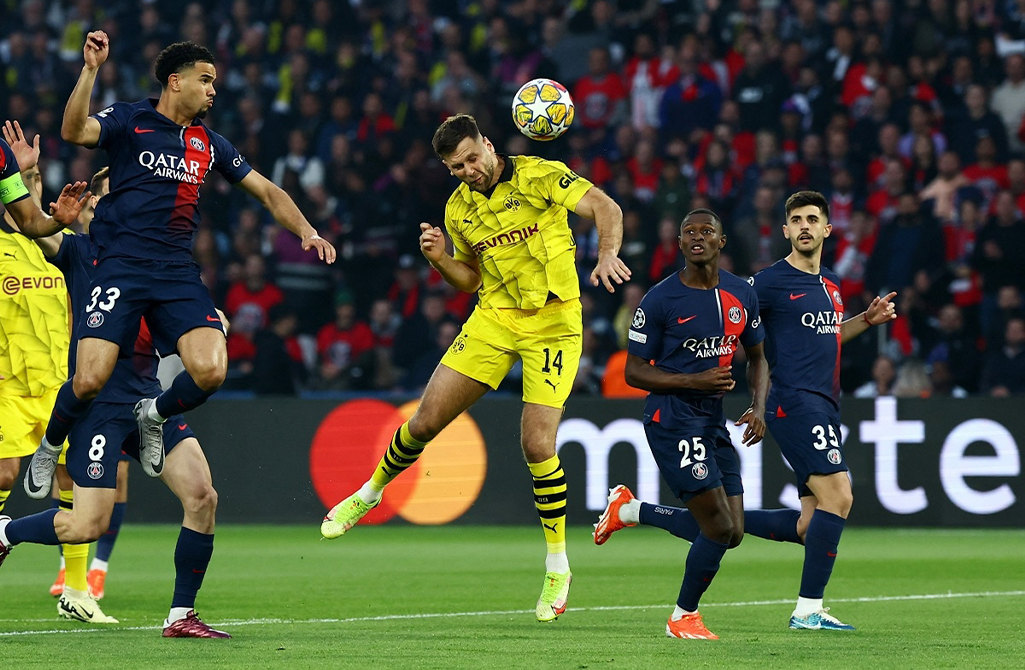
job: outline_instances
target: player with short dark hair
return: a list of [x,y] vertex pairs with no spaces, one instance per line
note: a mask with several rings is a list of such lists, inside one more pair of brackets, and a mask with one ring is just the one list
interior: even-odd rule
[[[302,238],[302,248],[315,251],[329,264],[336,258],[333,246],[320,237],[286,193],[255,171],[229,142],[201,122],[214,102],[216,71],[210,51],[189,41],[168,46],[157,59],[156,74],[162,89],[159,99],[115,104],[89,117],[90,97],[97,73],[109,54],[109,39],[102,30],[88,33],[83,50],[85,64],[66,107],[61,130],[63,139],[79,146],[106,148],[110,161],[110,193],[98,204],[91,229],[98,263],[90,296],[78,318],[86,328],[80,340],[76,375],[59,390],[47,430],[27,473],[24,486],[31,497],[37,497],[50,480],[56,453],[52,445],[61,443],[106,384],[121,354],[134,348],[143,314],[163,354],[180,353],[185,369],[159,397],[141,399],[136,410],[141,436],[141,464],[150,477],[161,474],[164,459],[162,426],[170,417],[202,405],[220,386],[226,374],[227,356],[221,323],[191,255],[192,238],[199,221],[198,190],[212,169],[259,200],[280,224]],[[54,233],[58,227],[27,229],[29,235],[44,236]]]
[[874,298],[866,311],[845,320],[838,275],[821,265],[823,242],[831,231],[828,202],[821,193],[803,190],[788,197],[783,232],[793,248],[789,255],[750,279],[757,294],[766,333],[766,351],[771,369],[771,387],[767,408],[767,426],[796,475],[802,510],[751,510],[745,514],[746,532],[763,538],[805,544],[805,559],[798,601],[788,625],[795,629],[854,630],[834,617],[823,606],[823,597],[838,551],[840,537],[854,499],[842,445],[839,407],[840,387],[839,382],[841,345],[870,328],[896,318],[892,301],[896,293]]
[[347,532],[380,502],[384,487],[417,460],[430,440],[490,389],[496,388],[517,361],[523,364],[523,401],[521,447],[533,480],[534,498],[548,547],[544,587],[535,609],[538,621],[551,622],[564,612],[572,577],[566,551],[566,481],[555,447],[556,432],[578,368],[582,345],[582,315],[572,233],[568,225],[567,211],[595,220],[599,238],[599,259],[589,278],[614,293],[614,284],[629,280],[630,272],[617,256],[622,240],[622,211],[611,198],[559,162],[528,156],[508,156],[497,153],[472,116],[461,114],[448,118],[435,132],[433,146],[446,167],[462,182],[446,203],[445,222],[455,253],[449,256],[441,228],[422,222],[419,242],[423,254],[449,284],[465,292],[478,292],[479,302],[432,375],[414,417],[400,426],[368,483],[329,511],[321,526],[323,536],[333,539]]
[[686,267],[653,287],[643,298],[631,322],[625,377],[629,385],[649,391],[643,418],[646,437],[662,477],[688,510],[675,509],[638,501],[626,486],[618,485],[610,492],[609,503],[594,529],[595,544],[604,544],[612,533],[637,523],[656,526],[678,535],[681,516],[695,527],[677,605],[666,626],[666,636],[688,639],[719,639],[705,627],[698,609],[699,600],[712,581],[728,548],[739,545],[745,528],[739,458],[726,430],[722,396],[735,386],[731,371],[734,354],[739,346],[745,347],[753,404],[735,424],[747,424],[742,441],[746,446],[762,440],[769,368],[764,357],[757,296],[745,281],[719,267],[720,252],[726,243],[721,221],[713,211],[702,208],[689,212],[680,224],[679,246],[686,259]]
[[[75,484],[75,503],[72,509],[52,510],[12,520],[9,516],[0,516],[0,563],[18,543],[55,544],[59,542],[75,545],[107,537],[110,541],[96,552],[103,564],[89,571],[89,598],[73,597],[66,586],[60,596],[57,611],[67,618],[104,623],[117,623],[116,619],[105,616],[95,603],[102,595],[107,560],[114,541],[107,532],[121,523],[126,483],[125,454],[140,459],[140,434],[133,410],[138,400],[161,392],[156,372],[159,359],[152,335],[143,319],[131,357],[120,358],[106,386],[70,432],[66,467]],[[174,595],[163,633],[165,637],[225,638],[231,635],[211,628],[195,615],[194,605],[213,551],[213,533],[217,499],[207,462],[196,437],[179,414],[162,426],[166,465],[160,477],[182,502],[185,513],[175,552],[176,577]],[[34,240],[48,260],[63,272],[74,309],[89,300],[93,275],[96,271],[97,249],[89,234],[90,222],[85,220],[85,235],[59,233]],[[88,324],[78,321],[73,322],[73,345],[87,332]],[[101,200],[105,189],[101,170],[92,180]],[[77,350],[72,346],[68,358],[68,370],[74,375]],[[97,582],[96,571],[102,571],[102,578]]]

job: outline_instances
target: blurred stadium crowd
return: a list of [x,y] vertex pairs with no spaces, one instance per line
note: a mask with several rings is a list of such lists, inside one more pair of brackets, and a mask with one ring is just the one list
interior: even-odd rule
[[[858,397],[1025,393],[1025,221],[1025,0],[420,0],[107,0],[0,0],[0,118],[19,119],[29,132],[42,134],[42,169],[48,194],[69,180],[88,180],[105,156],[63,143],[58,135],[63,107],[80,69],[85,32],[103,28],[111,37],[111,55],[96,85],[93,109],[158,93],[151,63],[166,44],[186,38],[210,47],[218,60],[218,97],[206,122],[236,145],[251,164],[289,192],[319,231],[339,246],[339,263],[326,268],[215,173],[205,188],[194,255],[212,292],[231,318],[229,388],[276,394],[302,390],[419,391],[472,306],[473,297],[453,292],[417,253],[418,222],[441,224],[445,200],[457,184],[430,151],[433,130],[449,113],[472,112],[500,152],[557,158],[604,189],[624,208],[622,255],[635,279],[612,295],[584,288],[585,341],[576,393],[619,393],[626,329],[645,289],[681,265],[675,239],[682,214],[702,205],[721,213],[728,238],[723,264],[741,276],[751,275],[790,251],[780,232],[785,197],[807,187],[828,195],[833,228],[825,260],[842,278],[845,306],[854,314],[874,295],[898,290],[899,320],[844,347],[842,388]],[[554,143],[534,143],[516,133],[509,114],[512,95],[523,82],[540,75],[555,78],[570,87],[577,108],[574,128]],[[571,216],[582,279],[594,265],[598,238],[590,221]]]

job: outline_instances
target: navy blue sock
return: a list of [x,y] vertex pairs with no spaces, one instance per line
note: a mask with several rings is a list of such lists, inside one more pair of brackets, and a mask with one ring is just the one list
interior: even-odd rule
[[837,515],[818,509],[813,513],[805,538],[805,557],[799,594],[801,598],[822,599],[825,587],[829,580],[837,554],[838,546],[846,521]]
[[53,520],[59,510],[55,507],[33,515],[12,520],[6,527],[5,532],[11,546],[25,542],[46,545],[59,545],[60,543],[53,525]]
[[654,526],[665,530],[678,537],[694,542],[700,533],[700,529],[691,512],[686,509],[653,504],[642,502],[639,515],[639,522],[644,525]]
[[96,551],[95,558],[107,562],[110,557],[120,529],[124,516],[126,503],[115,503],[107,532],[102,535],[96,542]]
[[[57,498],[51,498],[50,501],[51,505],[51,509],[55,509],[56,510],[60,509],[61,501]],[[61,556],[63,556],[63,544],[58,544],[58,551]]]
[[797,523],[800,517],[800,511],[786,509],[776,510],[745,510],[744,515],[745,533],[766,539],[782,542],[802,543],[797,531]]
[[197,594],[202,584],[213,550],[214,535],[200,533],[183,527],[180,532],[175,551],[174,559],[176,572],[174,593],[171,607],[194,608]]
[[677,602],[678,606],[687,611],[696,611],[701,597],[707,589],[719,569],[721,560],[728,548],[727,544],[719,543],[711,540],[700,533],[693,543],[687,556],[685,574]]
[[182,371],[174,379],[171,386],[157,397],[156,402],[157,412],[166,419],[176,414],[183,413],[201,406],[216,391],[208,392],[198,387],[187,371]]
[[82,400],[75,396],[71,379],[62,385],[57,394],[55,404],[45,432],[45,436],[50,445],[55,446],[61,445],[65,442],[70,431],[77,419],[84,415],[93,400]]

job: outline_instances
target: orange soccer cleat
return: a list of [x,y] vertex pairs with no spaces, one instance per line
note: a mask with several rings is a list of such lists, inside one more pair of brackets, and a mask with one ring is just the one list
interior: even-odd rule
[[98,569],[91,569],[87,574],[88,592],[96,600],[101,600],[104,596],[105,579],[108,572]]
[[685,615],[678,620],[671,619],[667,622],[666,629],[666,633],[667,637],[686,639],[718,640],[719,638],[705,627],[701,616],[697,611],[692,614]]
[[612,533],[628,526],[637,525],[623,523],[620,518],[620,507],[636,498],[625,485],[620,484],[609,491],[608,504],[595,527],[593,534],[595,545],[602,545],[608,540]]

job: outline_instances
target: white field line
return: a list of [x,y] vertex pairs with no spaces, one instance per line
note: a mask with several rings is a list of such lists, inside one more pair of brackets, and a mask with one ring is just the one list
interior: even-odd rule
[[[211,623],[213,627],[282,624],[294,625],[358,623],[362,622],[492,616],[532,614],[534,610],[494,610],[440,613],[400,614],[343,618],[297,619],[267,618],[238,620],[228,619]],[[1010,597],[1025,596],[1025,590],[1008,591],[989,591],[977,592],[921,594],[894,596],[881,596],[850,598],[830,598],[829,603],[870,603],[896,601],[941,600],[945,599]],[[0,637],[59,634],[76,634],[95,633],[112,630],[125,631],[150,630],[160,630],[160,626],[149,625],[143,626],[98,625],[91,627],[64,629],[9,631],[0,631]],[[601,606],[570,608],[571,612],[586,612],[657,609],[670,608],[674,605],[665,603],[654,605]],[[793,599],[702,603],[702,608],[721,607],[744,607],[791,604]],[[0,623],[50,622],[52,619],[0,619]]]

